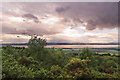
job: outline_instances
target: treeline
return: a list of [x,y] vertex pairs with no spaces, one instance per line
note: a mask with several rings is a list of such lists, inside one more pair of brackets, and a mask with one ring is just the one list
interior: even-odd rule
[[120,59],[117,59],[120,57],[113,56],[115,57],[108,56],[104,56],[94,55],[92,51],[88,48],[84,48],[78,55],[66,53],[61,49],[48,48],[44,48],[45,45],[46,47],[46,42],[44,39],[36,38],[38,37],[33,37],[33,38],[29,40],[29,43],[28,48],[15,48],[11,46],[10,45],[3,48],[2,49],[2,77],[5,78],[16,78],[14,79],[23,78],[32,78],[53,79],[58,79],[56,78],[63,79],[63,80],[69,78],[73,79],[86,78],[120,78]]

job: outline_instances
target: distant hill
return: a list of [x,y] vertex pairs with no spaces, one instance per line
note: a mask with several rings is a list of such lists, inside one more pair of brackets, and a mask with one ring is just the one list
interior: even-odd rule
[[[47,43],[47,45],[120,45],[120,43]],[[28,45],[28,43],[8,43],[10,44],[6,43],[8,44],[0,44],[1,45]]]

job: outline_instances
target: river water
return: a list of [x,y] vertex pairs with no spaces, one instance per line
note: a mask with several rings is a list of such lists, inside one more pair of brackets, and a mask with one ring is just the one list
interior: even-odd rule
[[[47,45],[46,48],[54,48],[52,47],[57,48],[83,48],[87,47],[92,48],[118,48],[118,45]],[[15,47],[26,47],[27,48],[29,46],[25,45],[12,45]]]

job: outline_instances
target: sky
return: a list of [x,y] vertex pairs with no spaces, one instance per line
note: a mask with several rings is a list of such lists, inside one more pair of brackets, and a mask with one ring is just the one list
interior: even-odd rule
[[7,3],[3,3],[3,6],[0,6],[1,9],[2,7],[2,16],[0,19],[0,24],[2,24],[2,34],[0,34],[2,37],[1,42],[4,43],[24,43],[28,42],[31,37],[35,34],[39,37],[44,39],[48,42],[57,43],[109,43],[118,42],[118,3],[116,2],[13,2],[15,3],[9,2],[5,2]]

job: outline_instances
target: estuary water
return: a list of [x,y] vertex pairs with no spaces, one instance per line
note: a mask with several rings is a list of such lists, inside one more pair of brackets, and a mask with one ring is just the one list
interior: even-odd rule
[[[48,45],[44,47],[49,48],[54,48],[52,47],[57,48],[83,48],[87,47],[92,48],[118,48],[118,45]],[[29,46],[25,45],[12,45],[15,47],[26,47],[27,48]]]

